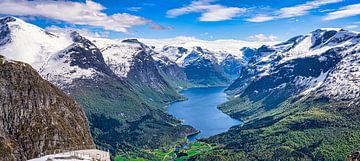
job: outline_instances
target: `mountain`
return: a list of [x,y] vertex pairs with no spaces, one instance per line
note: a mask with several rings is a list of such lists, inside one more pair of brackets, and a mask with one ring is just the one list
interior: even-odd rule
[[[300,94],[304,95],[312,91],[317,90],[319,86],[324,85],[329,83],[330,79],[337,79],[332,77],[337,77],[332,75],[338,71],[339,65],[352,67],[348,64],[354,60],[353,52],[358,52],[359,33],[338,29],[319,29],[306,35],[294,37],[286,42],[269,47],[261,47],[256,52],[256,57],[250,61],[248,67],[241,71],[241,75],[228,89],[228,93],[247,95],[256,100],[260,100],[268,96],[271,96],[265,99],[272,102],[277,99],[279,103],[294,95]],[[345,75],[354,69],[349,68],[347,72],[343,70],[339,72]],[[341,80],[345,81],[351,78],[341,78],[337,83]],[[344,93],[354,93],[349,91]],[[356,88],[356,85],[350,88]],[[253,93],[254,90],[258,93]]]
[[229,80],[234,80],[238,77],[239,77],[242,67],[247,64],[247,60],[246,59],[238,58],[230,54],[227,54],[225,58],[220,63],[220,65],[224,71],[224,73],[231,79]]
[[12,17],[7,17],[0,19],[0,55],[6,55],[9,59],[17,60],[29,63],[37,70],[39,70],[44,62],[55,52],[62,50],[71,44],[72,42],[70,37],[62,34],[57,34],[51,33],[34,25],[27,23],[20,19]]
[[[181,125],[180,121],[165,113],[164,108],[168,103],[181,98],[160,73],[156,64],[149,53],[137,48],[135,43],[129,41],[119,42],[125,45],[119,48],[113,47],[113,43],[108,49],[92,39],[83,36],[76,32],[66,33],[51,33],[14,17],[8,17],[0,20],[2,26],[1,35],[5,35],[1,41],[5,42],[0,47],[0,54],[4,55],[16,60],[23,60],[31,65],[46,79],[57,86],[76,99],[84,110],[88,118],[92,135],[96,144],[110,149],[113,154],[123,151],[124,152],[145,146],[152,148],[175,141],[197,131],[189,126]],[[132,46],[134,50],[138,50],[139,54],[132,53],[128,48]],[[31,46],[25,50],[21,49],[24,44]],[[59,40],[63,40],[67,43],[58,44]],[[135,66],[125,66],[134,62]],[[111,62],[124,59],[124,62]],[[115,53],[122,53],[121,57]],[[123,65],[127,70],[122,70]],[[29,35],[35,38],[26,37]],[[105,40],[111,42],[114,40]]]
[[72,39],[73,43],[67,47],[60,51],[50,56],[48,60],[43,64],[39,71],[43,76],[46,79],[60,87],[64,89],[70,88],[76,80],[83,79],[96,79],[96,77],[100,77],[105,75],[110,77],[114,77],[115,75],[111,70],[105,63],[104,59],[101,52],[95,45],[85,38],[80,35],[76,32],[73,32],[69,35]]
[[[200,47],[195,47],[187,49],[180,47],[170,46],[166,46],[161,50],[156,52],[158,53],[153,55],[154,57],[161,58],[167,58],[162,60],[164,62],[174,62],[169,64],[175,63],[181,68],[182,68],[186,76],[186,79],[191,83],[195,85],[206,86],[223,86],[230,83],[230,79],[226,72],[223,67],[231,67],[225,65],[233,64],[241,66],[242,64],[235,62],[239,59],[232,59],[230,62],[228,58],[224,64],[219,62],[214,53]],[[226,70],[227,71],[231,70]]]
[[193,86],[189,81],[185,72],[183,68],[182,68],[175,62],[174,62],[171,60],[166,56],[160,54],[154,53],[153,52],[152,57],[155,61],[159,70],[159,71],[165,79],[169,82],[171,86],[177,90],[179,90]]
[[170,52],[175,52],[179,57],[171,61],[178,63],[177,64],[182,67],[187,78],[190,82],[196,85],[211,86],[222,86],[228,84],[230,81],[217,59],[212,52],[209,51],[200,47],[192,47],[194,48],[184,50],[184,48],[175,47],[170,47],[168,46],[159,53],[164,56],[169,55],[174,55]]
[[164,77],[161,73],[157,63],[158,62],[153,59],[152,54],[155,52],[144,44],[135,39],[126,39],[121,41],[105,39],[98,39],[100,38],[92,40],[100,49],[103,54],[107,64],[116,75],[124,80],[128,81],[134,89],[136,89],[140,95],[143,95],[143,98],[147,100],[148,103],[154,106],[161,107],[165,104],[169,103],[182,98]]
[[[183,69],[190,83],[199,86],[224,86],[230,84],[232,80],[233,80],[239,76],[239,72],[242,66],[244,66],[247,62],[246,58],[243,54],[242,48],[248,45],[251,47],[258,47],[261,43],[248,42],[233,40],[225,40],[207,41],[184,37],[180,37],[173,39],[162,39],[158,40],[148,39],[141,39],[139,40],[150,46],[157,52],[158,57],[166,57]],[[268,42],[263,44],[269,44]]]
[[40,75],[29,65],[21,62],[10,60],[0,55],[0,98],[1,104],[0,108],[2,112],[0,114],[0,150],[1,160],[25,160],[37,157],[43,153],[48,153],[52,152],[56,149],[67,149],[71,148],[88,149],[94,148],[94,144],[90,133],[88,123],[85,114],[81,108],[72,98],[68,96],[59,89],[47,81],[42,79]]
[[225,148],[214,151],[198,158],[214,159],[218,155],[226,155],[230,158],[253,160],[342,160],[360,147],[359,128],[359,119],[360,91],[359,87],[360,55],[359,45],[360,33],[334,28],[326,28],[316,30],[308,34],[295,37],[283,43],[271,46],[263,46],[253,51],[254,56],[247,66],[242,69],[240,76],[226,91],[234,96],[230,101],[218,107],[233,117],[243,120],[246,124],[231,128],[228,132],[209,138],[208,142],[225,144]]

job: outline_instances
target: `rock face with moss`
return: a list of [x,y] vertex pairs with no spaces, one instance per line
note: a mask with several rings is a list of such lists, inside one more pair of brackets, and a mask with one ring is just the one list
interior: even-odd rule
[[2,56],[0,56],[0,140],[0,150],[1,160],[25,160],[37,157],[42,153],[51,153],[58,149],[76,148],[81,149],[86,149],[93,148],[94,146],[85,114],[76,102],[56,87],[45,80],[29,65],[24,63],[8,60]]

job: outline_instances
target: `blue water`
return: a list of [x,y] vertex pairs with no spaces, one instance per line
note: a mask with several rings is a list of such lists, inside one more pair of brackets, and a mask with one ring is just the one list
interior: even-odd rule
[[192,126],[200,131],[200,133],[196,135],[188,137],[190,141],[194,141],[198,138],[208,137],[227,131],[231,127],[235,125],[241,124],[241,122],[232,118],[225,114],[217,108],[218,105],[227,101],[227,95],[223,92],[225,88],[223,87],[207,87],[205,88],[191,88],[184,91],[181,94],[188,98],[188,100],[171,104],[168,109],[168,113],[183,121],[183,124]]

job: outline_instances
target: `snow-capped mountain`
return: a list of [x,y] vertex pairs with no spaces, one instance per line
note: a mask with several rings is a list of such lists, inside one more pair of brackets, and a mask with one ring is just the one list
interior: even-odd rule
[[[360,45],[358,44],[342,52],[344,55],[343,59],[338,63],[332,71],[330,71],[323,83],[316,88],[312,89],[313,92],[319,95],[321,95],[337,100],[344,100],[349,101],[353,100],[357,102],[360,97]],[[356,38],[360,38],[359,34]]]
[[103,69],[107,75],[111,70],[105,68],[107,68],[105,63],[101,64],[104,60],[103,60],[101,52],[89,41],[75,32],[71,33],[51,33],[37,26],[27,23],[20,19],[12,17],[7,17],[0,20],[1,29],[2,41],[0,48],[0,54],[12,59],[28,63],[32,66],[46,79],[60,87],[65,87],[72,83],[73,80],[87,78],[92,79],[96,72]]
[[[191,83],[202,85],[226,85],[232,80],[238,77],[241,67],[247,63],[247,58],[244,57],[244,51],[240,49],[246,46],[253,47],[258,47],[262,44],[273,44],[270,42],[250,42],[235,40],[221,40],[209,41],[201,40],[189,37],[179,37],[172,39],[161,39],[157,40],[151,39],[139,39],[144,43],[152,47],[157,53],[163,57],[168,57],[171,61],[176,63],[190,73],[186,73]],[[197,73],[204,73],[202,74],[195,74]]]
[[[206,49],[199,47],[194,47],[189,50],[176,60],[175,61],[182,69],[183,67],[188,79],[191,83],[208,86],[224,85],[228,84],[231,80],[227,76],[222,67],[213,53]],[[181,52],[181,50],[178,51]]]
[[[175,37],[177,38],[167,39],[138,39],[142,42],[150,46],[154,46],[157,50],[161,50],[165,47],[168,46],[179,47],[187,49],[190,49],[194,47],[201,47],[210,51],[214,53],[230,53],[233,55],[237,57],[242,57],[243,53],[240,49],[244,47],[257,48],[261,46],[262,45],[272,45],[276,42],[255,42],[236,40],[216,40],[210,41],[197,39],[193,37]],[[218,59],[221,59],[221,54],[217,55]]]
[[[157,66],[159,71],[166,79],[170,79],[174,78],[174,74],[180,75],[178,79],[167,81],[172,85],[175,81],[174,87],[185,86],[189,80],[192,84],[209,85],[224,85],[229,84],[230,80],[238,76],[239,70],[246,62],[242,57],[243,52],[239,49],[245,45],[255,46],[259,44],[242,41],[232,40],[226,40],[208,41],[185,38],[177,38],[170,41],[142,39],[145,43],[142,43],[135,39],[119,40],[113,40],[101,38],[82,37],[88,39],[92,42],[77,42],[70,33],[51,33],[37,26],[27,23],[20,19],[11,17],[1,18],[0,54],[15,60],[23,61],[30,64],[37,70],[47,79],[55,83],[59,86],[66,86],[76,79],[92,78],[96,75],[98,68],[74,63],[82,58],[89,57],[88,60],[92,56],[98,60],[103,59],[98,55],[102,55],[107,66],[119,77],[126,79],[132,68],[137,66],[135,57],[145,53],[144,59],[157,62],[152,66]],[[163,89],[165,88],[156,83],[151,85],[154,89]],[[82,57],[73,53],[86,52],[90,53]],[[93,51],[98,54],[89,54]],[[150,54],[152,58],[145,56]],[[101,51],[96,51],[98,47]],[[144,78],[141,82],[146,82]],[[141,64],[139,60],[137,64]]]
[[248,96],[255,100],[265,99],[265,101],[272,102],[271,107],[292,96],[299,94],[303,96],[311,94],[320,97],[327,97],[331,99],[349,100],[360,97],[359,62],[359,51],[360,33],[339,29],[326,28],[319,29],[308,34],[295,37],[283,43],[271,46],[262,46],[261,48],[254,50],[255,56],[242,71],[240,77],[229,87],[228,92],[235,94],[239,94],[243,96]]
[[[94,44],[98,46],[103,54],[106,63],[115,74],[119,77],[129,82],[137,89],[141,90],[143,94],[146,94],[146,98],[153,99],[152,96],[162,95],[166,100],[170,101],[179,96],[174,90],[175,86],[171,86],[169,81],[166,80],[164,75],[160,72],[161,68],[158,67],[157,61],[155,61],[152,55],[154,55],[154,51],[150,48],[136,39],[114,40],[98,38],[90,38]],[[157,94],[150,94],[151,92],[145,90],[153,91],[157,91]]]
[[179,67],[183,68],[186,75],[189,81],[194,84],[199,85],[203,85],[207,86],[212,85],[226,85],[229,81],[231,76],[235,75],[236,78],[238,76],[238,72],[233,72],[230,68],[234,67],[238,69],[245,63],[242,59],[236,57],[230,54],[225,52],[219,53],[215,53],[203,48],[198,46],[192,47],[187,49],[183,47],[170,46],[166,46],[161,49],[156,51],[152,56],[159,60],[166,58],[161,61],[165,62],[168,61],[168,64],[176,63]]
[[225,73],[229,76],[230,80],[235,80],[240,74],[241,68],[248,63],[246,59],[238,58],[230,54],[228,54],[220,63],[220,65],[223,69]]
[[62,88],[71,85],[73,80],[80,79],[95,79],[96,76],[103,75],[114,76],[114,74],[111,70],[106,64],[104,60],[103,56],[100,50],[90,41],[80,35],[76,32],[72,32],[70,35],[72,39],[73,43],[69,46],[62,50],[52,55],[44,64],[39,71],[43,77],[53,83]]
[[12,17],[6,17],[0,20],[0,54],[5,56],[11,59],[22,61],[31,64],[38,71],[46,60],[53,54],[62,50],[71,44],[72,42],[71,38],[65,34],[56,34],[48,32],[41,28],[31,24],[27,23],[20,19]]
[[134,64],[134,57],[138,54],[143,50],[146,50],[141,43],[136,40],[131,40],[133,41],[127,40],[123,41],[119,40],[113,40],[102,38],[89,38],[93,40],[91,41],[94,43],[98,46],[103,54],[106,63],[114,72],[116,74],[120,77],[127,77],[127,75],[130,70],[130,69]]
[[[75,80],[84,79],[90,80],[105,75],[109,76],[116,79],[119,77],[129,82],[138,82],[133,84],[133,88],[140,88],[139,86],[143,85],[163,94],[167,92],[173,94],[169,94],[169,101],[175,97],[179,97],[169,84],[161,74],[158,68],[155,60],[151,56],[153,51],[145,45],[133,39],[119,41],[115,40],[85,37],[75,32],[67,33],[51,33],[37,26],[27,23],[20,19],[11,17],[1,19],[1,38],[0,54],[8,57],[11,59],[22,61],[30,64],[46,79],[62,88],[68,88]],[[157,94],[152,95],[157,97]]]

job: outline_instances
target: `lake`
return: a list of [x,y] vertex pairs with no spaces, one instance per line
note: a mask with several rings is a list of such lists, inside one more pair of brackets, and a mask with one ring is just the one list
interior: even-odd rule
[[225,87],[206,87],[202,88],[190,88],[180,93],[189,99],[181,102],[176,102],[170,105],[168,109],[168,113],[183,121],[183,124],[192,126],[200,131],[200,133],[196,135],[188,137],[190,141],[194,141],[198,138],[208,137],[227,131],[231,127],[242,123],[238,120],[234,119],[220,111],[217,106],[227,101],[227,95],[224,93]]

